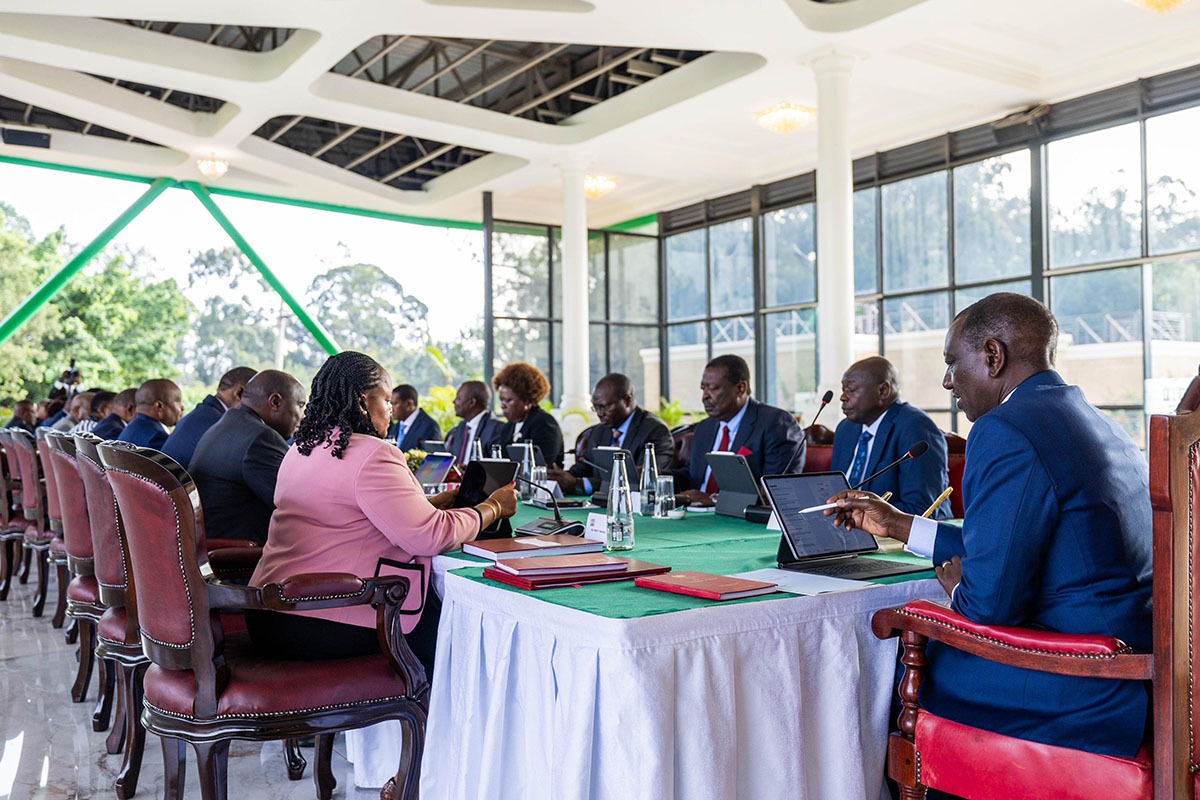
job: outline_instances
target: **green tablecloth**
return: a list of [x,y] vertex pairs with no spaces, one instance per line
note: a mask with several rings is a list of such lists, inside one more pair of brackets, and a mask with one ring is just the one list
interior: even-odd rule
[[[681,520],[666,520],[642,517],[635,517],[636,548],[620,555],[669,566],[674,570],[693,570],[724,575],[775,567],[780,532],[766,530],[765,526],[714,514],[692,514]],[[532,593],[544,601],[611,618],[634,618],[708,606],[714,601],[636,587],[631,580],[613,583],[538,590]],[[513,592],[530,593],[482,577],[483,568],[453,569],[453,574]],[[932,565],[929,570],[877,579],[877,583],[891,583],[933,577]],[[522,505],[513,521],[518,526],[546,512]],[[722,603],[768,602],[795,596],[785,592]],[[930,562],[907,553],[893,553],[878,557],[917,564]],[[582,520],[587,517],[587,511],[565,511],[564,516]],[[454,557],[488,564],[487,560],[455,552]]]

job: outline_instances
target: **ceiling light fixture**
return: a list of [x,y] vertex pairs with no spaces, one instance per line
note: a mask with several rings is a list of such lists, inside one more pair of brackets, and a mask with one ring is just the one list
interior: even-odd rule
[[597,175],[586,175],[584,182],[584,187],[587,198],[593,200],[598,199],[612,191],[617,187],[616,181],[608,177]]
[[756,119],[759,125],[777,134],[786,135],[793,133],[803,127],[816,118],[816,109],[794,103],[783,102],[756,113]]
[[1134,5],[1161,14],[1169,12],[1187,0],[1126,0]]
[[229,161],[218,158],[215,153],[210,153],[209,157],[198,159],[196,163],[201,174],[208,179],[216,180],[224,176],[227,172],[229,168]]

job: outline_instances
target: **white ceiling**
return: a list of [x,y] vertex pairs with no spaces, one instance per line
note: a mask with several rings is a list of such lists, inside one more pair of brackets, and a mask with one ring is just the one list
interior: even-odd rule
[[[816,160],[815,126],[786,138],[760,129],[753,112],[783,100],[818,105],[809,58],[832,48],[859,56],[852,78],[851,148],[855,157],[993,119],[1034,104],[1059,100],[1200,62],[1200,3],[1190,3],[1162,16],[1118,0],[856,0],[835,5],[792,0],[235,0],[183,4],[146,0],[106,0],[102,14],[109,18],[300,28],[281,48],[263,54],[224,49],[98,19],[94,0],[9,0],[0,14],[0,94],[161,145],[156,147],[55,130],[50,150],[0,144],[0,154],[140,175],[201,181],[195,159],[214,151],[233,165],[219,185],[233,189],[440,219],[480,220],[480,192],[494,191],[497,217],[559,222],[559,164],[580,162],[617,180],[619,189],[589,205],[589,225],[605,226],[812,169]],[[330,73],[330,68],[366,40],[381,33],[704,50],[713,53],[553,126]],[[488,155],[426,183],[424,191],[401,191],[252,135],[264,122],[281,115],[302,115],[483,149]],[[98,80],[86,72],[219,98],[227,103],[217,114],[193,113]]]

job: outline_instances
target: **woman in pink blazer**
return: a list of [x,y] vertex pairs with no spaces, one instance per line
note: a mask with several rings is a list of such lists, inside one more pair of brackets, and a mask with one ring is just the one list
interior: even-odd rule
[[[449,493],[430,501],[407,465],[404,454],[385,439],[391,412],[389,401],[391,379],[381,365],[362,353],[344,352],[329,358],[314,378],[306,414],[280,467],[267,541],[250,583],[259,586],[305,572],[342,572],[364,577],[374,575],[380,558],[422,565],[424,577],[407,596],[404,608],[422,613],[404,617],[403,630],[413,650],[431,672],[440,603],[429,586],[432,557],[474,539],[481,529],[515,512],[516,498],[513,486],[502,487],[475,508],[445,509],[454,497]],[[259,612],[246,618],[254,642],[285,658],[336,658],[379,652],[373,609],[367,605],[346,608],[283,613]]]

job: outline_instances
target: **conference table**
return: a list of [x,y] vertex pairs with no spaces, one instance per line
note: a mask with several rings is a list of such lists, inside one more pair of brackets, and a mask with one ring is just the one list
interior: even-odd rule
[[[482,578],[482,560],[456,553],[436,558],[434,579],[443,601],[421,781],[422,800],[490,797],[529,800],[624,800],[635,797],[728,800],[732,798],[867,798],[886,796],[883,775],[896,661],[896,640],[877,641],[869,627],[872,612],[917,598],[945,598],[931,571],[885,579],[857,591],[809,596],[780,593],[720,603],[641,588],[627,582],[525,592]],[[632,558],[724,575],[774,566],[779,533],[738,519],[690,513],[684,520],[636,519],[637,546]],[[514,521],[519,524],[545,512],[523,507]],[[906,553],[886,557],[920,562]],[[587,512],[563,512],[582,519]]]

